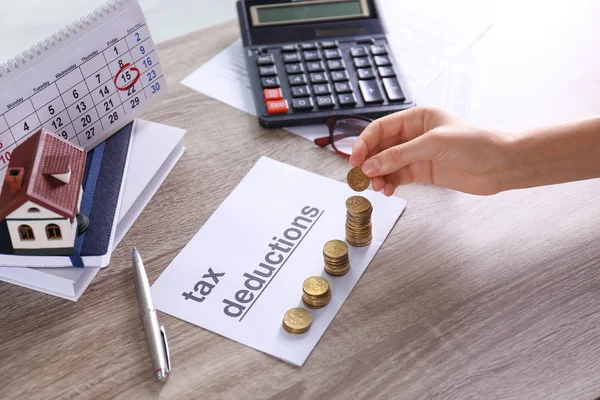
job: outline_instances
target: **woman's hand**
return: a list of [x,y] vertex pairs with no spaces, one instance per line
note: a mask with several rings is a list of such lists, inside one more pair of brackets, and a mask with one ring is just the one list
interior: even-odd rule
[[508,181],[513,181],[516,169],[511,156],[510,146],[512,141],[499,133],[476,128],[436,108],[417,107],[387,116],[371,123],[355,142],[350,162],[352,166],[361,167],[364,173],[372,179],[372,188],[377,191],[383,190],[386,196],[391,196],[398,186],[415,182],[437,185],[473,194],[486,195],[493,194],[506,189]]

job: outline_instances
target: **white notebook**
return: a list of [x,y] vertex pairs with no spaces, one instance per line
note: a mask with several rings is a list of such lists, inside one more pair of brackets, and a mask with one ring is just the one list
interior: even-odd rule
[[[133,134],[133,141],[125,187],[119,215],[116,236],[114,242],[114,249],[116,247],[141,213],[184,152],[182,140],[186,130],[138,119],[134,125]],[[101,268],[18,268],[0,267],[0,280],[71,300],[77,301]]]
[[166,82],[150,31],[137,0],[114,0],[99,8],[91,14],[70,25],[0,66],[0,190],[13,149],[42,126],[61,136],[89,150],[130,122],[138,115],[167,94]]

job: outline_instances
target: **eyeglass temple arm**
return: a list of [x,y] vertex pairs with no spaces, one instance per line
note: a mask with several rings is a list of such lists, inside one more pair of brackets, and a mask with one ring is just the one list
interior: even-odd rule
[[350,137],[354,137],[358,136],[356,134],[346,133],[341,133],[331,136],[323,137],[315,139],[314,138],[314,143],[321,147],[325,147],[330,144],[334,141],[336,141]]

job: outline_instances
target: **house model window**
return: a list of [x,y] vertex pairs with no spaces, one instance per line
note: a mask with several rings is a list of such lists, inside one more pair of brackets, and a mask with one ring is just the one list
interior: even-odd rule
[[27,225],[20,225],[18,229],[21,241],[35,240],[35,237],[32,229],[31,226]]
[[32,207],[28,209],[28,213],[39,213],[40,211],[40,209],[36,207]]
[[50,224],[46,226],[46,234],[48,239],[51,240],[57,240],[62,239],[61,231],[59,226],[55,224]]

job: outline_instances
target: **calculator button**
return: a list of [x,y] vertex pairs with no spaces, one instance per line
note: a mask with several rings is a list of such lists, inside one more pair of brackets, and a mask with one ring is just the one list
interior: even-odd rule
[[313,102],[312,98],[308,97],[304,98],[294,99],[292,101],[292,106],[294,110],[312,110],[313,108]]
[[303,97],[308,96],[310,95],[310,91],[308,87],[309,86],[296,86],[292,87],[292,96],[295,97]]
[[286,67],[286,72],[289,74],[295,74],[304,72],[304,68],[302,64],[298,63],[293,63],[295,64],[287,64]]
[[363,46],[359,46],[361,47],[352,47],[350,50],[352,57],[363,57],[367,55],[367,52],[365,47]]
[[347,71],[343,70],[345,71],[333,71],[330,73],[331,77],[334,82],[343,81],[349,80],[349,76]]
[[307,68],[309,72],[317,72],[324,71],[324,65],[322,61],[317,61],[315,62],[308,62],[307,64]]
[[260,55],[262,56],[258,56],[256,60],[258,65],[270,65],[274,63],[274,60],[273,55]]
[[322,48],[334,48],[338,47],[338,42],[336,41],[322,41],[320,44]]
[[374,59],[376,65],[379,66],[387,66],[391,65],[391,62],[388,56],[375,56]]
[[385,45],[371,45],[370,47],[372,55],[385,55],[387,54],[387,50]]
[[301,61],[299,53],[284,53],[283,55],[283,59],[284,63],[290,63],[297,62]]
[[328,84],[316,84],[318,85],[313,85],[313,93],[316,95],[323,95],[330,94],[332,93],[331,88],[332,87]]
[[281,89],[279,88],[274,88],[270,89],[264,89],[263,91],[264,97],[266,101],[276,100],[280,100],[283,98]]
[[288,104],[287,100],[277,100],[275,101],[268,101],[266,102],[268,114],[280,114],[287,113],[289,110]]
[[357,70],[358,72],[359,79],[371,79],[375,77],[375,74],[372,68],[360,68]]
[[355,67],[357,68],[368,67],[371,65],[370,62],[370,60],[366,57],[359,57],[353,59]]
[[378,68],[379,74],[382,78],[387,77],[391,77],[395,76],[395,72],[393,68],[394,67],[388,66],[384,67],[380,67]]
[[335,89],[337,93],[345,93],[352,92],[352,84],[349,82],[337,82],[339,83],[335,83]]
[[321,59],[321,55],[320,51],[316,50],[314,51],[304,51],[303,56],[304,54],[304,59],[307,61],[314,61],[319,60]]
[[335,103],[333,97],[331,96],[319,96],[315,99],[317,100],[317,104],[319,108],[330,108],[334,107]]
[[402,91],[398,81],[396,78],[383,78],[382,81],[386,92],[388,96],[391,101],[404,101],[405,97]]
[[278,77],[265,77],[267,78],[262,78],[262,84],[263,88],[275,88],[280,86],[279,80]]
[[281,51],[284,52],[295,52],[297,48],[295,44],[290,44],[282,46]]
[[277,75],[277,71],[276,66],[272,65],[273,66],[265,66],[259,67],[259,72],[260,76],[272,76]]
[[294,86],[297,85],[303,85],[307,83],[307,79],[305,74],[300,74],[296,75],[289,75],[288,78],[290,85]]
[[331,70],[338,70],[345,69],[345,64],[343,60],[339,59],[340,60],[329,60],[327,61],[328,67]]
[[315,43],[304,43],[300,45],[300,46],[302,50],[313,50],[317,47]]
[[365,103],[379,103],[383,102],[383,98],[378,86],[376,80],[359,80],[359,86]]
[[325,58],[328,59],[338,59],[342,57],[342,55],[340,49],[326,49],[324,52]]
[[318,72],[320,73],[311,73],[310,75],[310,79],[312,83],[323,83],[328,81],[327,73],[323,72]]
[[356,105],[357,102],[354,93],[344,93],[346,94],[342,94],[338,95],[338,100],[340,105],[345,106],[352,106]]

